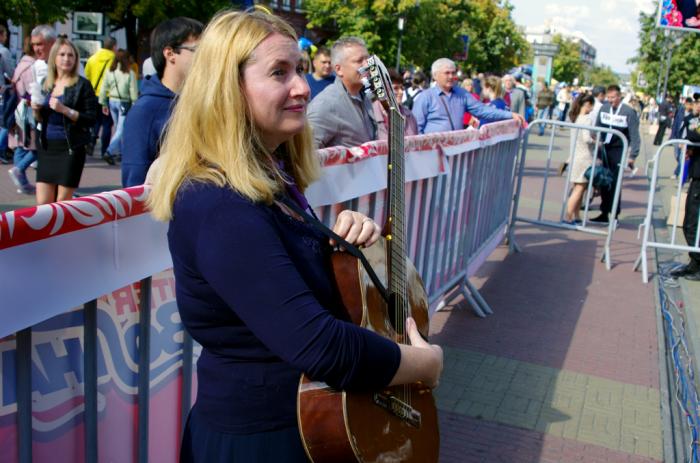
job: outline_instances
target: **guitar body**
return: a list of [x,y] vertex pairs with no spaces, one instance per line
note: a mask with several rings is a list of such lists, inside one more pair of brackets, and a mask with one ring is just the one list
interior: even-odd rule
[[[302,375],[298,395],[298,421],[303,443],[310,460],[314,462],[375,462],[380,463],[401,462],[430,463],[439,461],[439,435],[435,403],[430,389],[420,384],[388,387],[383,390],[365,393],[356,393],[334,390],[324,383],[313,381]],[[349,254],[338,252],[333,255],[333,264],[337,285],[349,318],[355,323],[397,342],[401,341],[393,325],[388,305],[372,282],[359,260]],[[408,305],[422,335],[427,339],[429,322],[427,295],[419,275],[411,263],[407,260],[407,291]],[[387,247],[384,238],[363,251],[381,281],[387,281]]]

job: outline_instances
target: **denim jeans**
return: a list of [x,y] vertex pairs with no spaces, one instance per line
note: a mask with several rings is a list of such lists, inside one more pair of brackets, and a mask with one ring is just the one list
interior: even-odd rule
[[125,119],[125,115],[122,115],[120,109],[122,103],[120,100],[109,98],[109,107],[112,120],[116,126],[107,150],[109,154],[121,154],[121,138]]
[[674,153],[676,161],[676,167],[674,171],[674,176],[679,176],[680,174],[681,165],[682,159],[682,152],[680,147],[675,145],[674,149]]
[[[540,119],[547,119],[547,120],[551,118],[551,109],[552,108],[548,107],[547,108],[539,109],[538,112],[537,118]],[[545,130],[545,124],[539,124],[538,131],[539,129],[539,135],[543,137]]]
[[[101,110],[98,109],[96,121],[93,131],[93,143],[96,143],[99,134],[101,142],[101,154],[103,157],[107,149],[111,138],[112,120],[111,116],[103,114]],[[88,155],[92,155],[92,153],[87,153]]]
[[0,157],[4,157],[6,151],[8,146],[8,136],[9,132],[8,129],[0,127]]
[[37,158],[36,151],[31,150],[27,150],[21,147],[16,147],[14,153],[14,165],[20,172],[25,172],[32,162],[33,163]]

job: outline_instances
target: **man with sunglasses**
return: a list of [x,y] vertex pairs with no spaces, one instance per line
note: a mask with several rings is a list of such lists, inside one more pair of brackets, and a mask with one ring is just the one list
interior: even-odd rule
[[179,17],[161,22],[151,33],[151,58],[157,74],[144,77],[142,93],[125,118],[122,141],[122,186],[127,187],[140,185],[145,182],[147,171],[158,155],[163,129],[169,119],[175,98],[182,86],[189,70],[203,27],[199,21],[183,17]]

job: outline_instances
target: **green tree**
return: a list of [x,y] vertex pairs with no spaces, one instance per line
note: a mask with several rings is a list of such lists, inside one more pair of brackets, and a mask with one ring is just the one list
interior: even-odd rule
[[34,25],[44,23],[50,23],[63,20],[68,16],[69,12],[73,10],[77,4],[77,1],[63,0],[58,2],[50,0],[3,0],[0,4],[0,18],[8,19],[17,24],[27,24]]
[[590,85],[598,85],[606,87],[615,84],[619,84],[620,80],[619,76],[607,65],[601,66],[594,66],[586,72],[585,84]]
[[426,68],[438,57],[452,57],[463,51],[463,43],[459,35],[469,35],[470,41],[468,68],[486,71],[501,72],[521,62],[523,57],[529,50],[525,39],[511,18],[512,7],[507,1],[495,0],[424,0],[420,2],[412,0],[305,0],[309,28],[335,29],[332,39],[345,35],[358,35],[366,41],[370,50],[384,59],[389,66],[394,64],[398,46],[397,17],[405,17],[402,47],[401,64],[413,64]]
[[577,78],[581,78],[584,70],[584,66],[581,60],[580,45],[572,40],[563,37],[559,34],[555,34],[552,39],[552,43],[559,45],[559,49],[558,54],[554,57],[552,65],[552,77],[558,81],[570,83]]
[[51,23],[68,19],[72,11],[82,11],[103,12],[109,21],[110,29],[115,30],[124,28],[127,38],[127,47],[132,54],[136,54],[138,50],[148,52],[148,37],[153,27],[163,20],[180,16],[185,16],[197,19],[205,23],[219,10],[230,6],[231,2],[226,0],[74,0],[5,0],[0,3],[0,18],[10,19],[14,24],[25,24],[30,27],[43,23]]
[[[644,92],[649,95],[655,95],[658,87],[662,93],[666,66],[665,51],[672,50],[672,55],[668,78],[668,94],[675,95],[681,92],[683,85],[699,85],[700,81],[697,71],[700,67],[700,35],[692,33],[670,33],[666,36],[664,31],[655,27],[655,16],[641,13],[639,19],[640,24],[639,45],[636,56],[628,62],[635,65],[635,69],[632,75],[632,82],[635,90]],[[641,83],[639,79],[640,72],[643,77]]]

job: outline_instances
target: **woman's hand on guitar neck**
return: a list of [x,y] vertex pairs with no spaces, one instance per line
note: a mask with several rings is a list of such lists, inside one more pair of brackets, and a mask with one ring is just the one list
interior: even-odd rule
[[431,388],[435,388],[439,385],[439,380],[443,367],[443,352],[441,347],[434,344],[430,344],[424,340],[418,331],[415,321],[409,317],[406,321],[406,332],[410,341],[410,345],[404,344],[399,344],[401,352],[401,361],[398,369],[390,385],[396,385],[421,382]]
[[[343,210],[338,216],[332,231],[351,244],[358,246],[368,247],[375,243],[380,236],[381,230],[379,226],[370,218],[358,212],[347,210]],[[332,246],[336,245],[335,240],[329,240]]]

